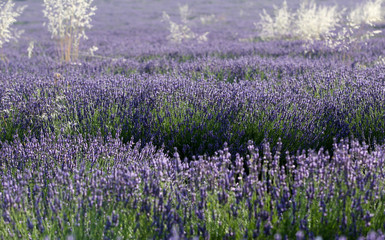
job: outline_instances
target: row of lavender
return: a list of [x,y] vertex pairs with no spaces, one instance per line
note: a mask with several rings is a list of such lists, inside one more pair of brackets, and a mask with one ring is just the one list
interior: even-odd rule
[[[384,84],[384,64],[376,62],[378,57],[367,58],[366,65],[351,60],[343,61],[326,56],[313,59],[296,56],[261,57],[254,55],[246,55],[241,57],[221,59],[215,56],[201,57],[184,62],[166,58],[135,61],[105,62],[85,62],[81,65],[63,66],[59,68],[19,62],[6,65],[1,73],[2,84],[0,88],[0,128],[2,140],[12,140],[15,134],[38,136],[41,132],[72,135],[79,134],[86,138],[100,134],[107,136],[121,129],[120,136],[125,143],[132,138],[145,144],[150,142],[171,152],[176,146],[182,158],[213,153],[227,142],[231,153],[245,155],[247,140],[252,140],[260,147],[264,139],[274,145],[281,137],[284,151],[295,153],[298,149],[321,148],[332,149],[333,138],[339,139],[351,137],[368,142],[372,147],[375,142],[382,143],[385,129]],[[377,47],[366,53],[375,55]]]
[[[244,159],[237,155],[233,163],[227,145],[210,157],[200,157],[191,162],[182,161],[177,153],[171,158],[150,144],[143,148],[132,142],[125,144],[117,139],[99,136],[86,140],[80,136],[67,137],[44,134],[38,138],[15,139],[13,143],[3,143],[0,152],[1,189],[0,202],[1,206],[0,235],[7,239],[37,239],[47,237],[51,239],[64,239],[69,236],[75,239],[257,239],[317,239],[321,236],[325,239],[354,239],[360,236],[368,236],[360,239],[383,239],[385,227],[385,193],[384,189],[385,175],[385,148],[379,145],[370,153],[367,145],[361,145],[355,141],[342,141],[333,145],[335,154],[331,157],[328,153],[309,151],[286,157],[287,164],[280,166],[280,146],[273,155],[268,144],[263,144],[263,151],[258,152],[252,142],[247,143],[249,153]],[[246,175],[245,167],[250,171]]]

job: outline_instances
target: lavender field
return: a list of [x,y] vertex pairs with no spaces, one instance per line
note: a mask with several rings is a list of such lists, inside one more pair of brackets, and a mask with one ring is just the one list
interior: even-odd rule
[[[51,0],[15,1],[15,7],[27,5],[10,25],[9,34],[5,19],[13,16],[2,14],[6,0],[0,2],[0,239],[298,239],[357,239],[366,240],[385,239],[385,1],[332,1],[316,1],[317,7],[296,1],[285,3],[278,1],[225,0],[184,2],[165,0],[62,0],[82,3],[78,6],[97,7],[90,15],[90,24],[63,27],[63,35],[56,27],[62,17],[51,13],[59,8],[44,8]],[[24,32],[10,41],[6,37],[14,30]]]

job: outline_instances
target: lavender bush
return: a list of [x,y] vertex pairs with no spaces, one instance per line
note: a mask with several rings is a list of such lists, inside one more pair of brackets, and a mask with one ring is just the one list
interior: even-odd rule
[[176,147],[181,156],[190,158],[194,155],[212,154],[227,141],[231,154],[239,153],[245,156],[247,140],[252,140],[259,146],[265,138],[274,146],[278,138],[282,139],[284,151],[294,153],[299,149],[318,148],[323,147],[331,151],[333,138],[341,139],[352,136],[373,146],[375,142],[382,143],[384,131],[383,81],[380,80],[384,73],[382,66],[374,65],[365,68],[353,67],[354,62],[348,65],[337,63],[333,58],[310,60],[299,58],[280,57],[273,60],[254,56],[245,57],[230,60],[223,60],[213,57],[197,59],[192,62],[179,63],[172,59],[159,61],[151,60],[145,63],[125,62],[111,66],[101,63],[71,67],[67,67],[67,72],[57,79],[52,72],[37,78],[34,72],[27,77],[31,79],[27,83],[23,79],[24,73],[3,74],[3,84],[1,88],[2,118],[0,125],[4,132],[2,139],[12,140],[14,134],[19,134],[22,138],[29,130],[33,136],[38,136],[42,132],[53,132],[57,135],[64,134],[81,134],[85,137],[94,136],[100,132],[105,136],[109,134],[116,135],[116,129],[122,128],[120,136],[126,142],[133,138],[143,144],[151,142],[159,147],[163,145],[166,150],[171,151]]
[[[7,45],[4,50],[9,62],[0,62],[0,238],[5,239],[322,239],[383,239],[385,230],[384,187],[385,135],[384,34],[358,40],[346,48],[337,49],[315,40],[309,52],[303,40],[242,41],[255,38],[258,33],[252,32],[255,10],[271,7],[261,2],[207,1],[197,0],[192,13],[181,18],[195,31],[194,23],[202,16],[213,17],[196,32],[211,32],[206,42],[181,41],[179,45],[168,41],[169,32],[161,17],[164,10],[172,17],[178,14],[178,6],[170,1],[94,1],[99,10],[93,19],[93,28],[86,34],[90,37],[79,46],[79,57],[76,64],[56,61],[57,47],[41,24],[41,3],[32,1],[19,20],[25,32],[18,44]],[[290,1],[286,6],[292,9],[299,6]],[[381,23],[373,26],[382,30]]]
[[[43,135],[39,139],[29,138],[22,142],[17,138],[11,143],[3,142],[0,154],[2,178],[1,210],[2,218],[0,222],[3,236],[23,238],[60,237],[73,236],[77,239],[104,238],[169,238],[177,236],[181,239],[194,237],[218,239],[223,238],[249,239],[256,238],[269,238],[278,234],[285,238],[292,239],[299,235],[312,239],[319,235],[329,240],[339,234],[350,238],[375,234],[383,237],[384,221],[384,147],[378,145],[373,152],[368,152],[368,146],[354,141],[343,141],[334,144],[334,156],[322,152],[309,151],[286,157],[287,165],[279,166],[280,148],[272,155],[268,144],[263,144],[263,152],[257,152],[252,142],[248,143],[249,155],[244,159],[237,155],[234,163],[226,146],[211,157],[200,156],[189,162],[182,161],[177,153],[170,158],[150,144],[143,148],[132,142],[125,144],[108,136],[107,142],[100,136],[87,141],[81,137]],[[370,229],[379,229],[376,234]],[[245,166],[250,172],[245,174]]]

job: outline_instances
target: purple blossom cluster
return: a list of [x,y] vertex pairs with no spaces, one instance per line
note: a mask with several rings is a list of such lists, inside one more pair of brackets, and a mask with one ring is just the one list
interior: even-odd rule
[[[100,237],[104,239],[159,238],[169,238],[177,236],[181,239],[197,237],[205,239],[252,239],[257,238],[300,239],[321,237],[328,239],[344,236],[351,238],[368,235],[366,239],[382,239],[385,228],[384,199],[385,155],[383,146],[376,146],[374,151],[368,152],[368,145],[362,145],[355,141],[343,141],[334,144],[334,152],[332,156],[322,151],[309,151],[286,157],[287,165],[279,165],[280,151],[272,154],[268,143],[263,145],[263,151],[258,151],[252,142],[248,143],[249,155],[244,159],[237,154],[233,165],[227,145],[210,157],[200,156],[189,162],[182,161],[177,153],[169,157],[150,144],[143,148],[132,142],[124,144],[119,140],[111,137],[105,142],[102,136],[86,140],[80,136],[72,137],[43,135],[39,138],[15,139],[13,143],[3,142],[0,150],[1,168],[1,235],[23,238],[57,237],[71,235],[78,239]],[[377,232],[370,232],[374,228]]]
[[347,65],[330,58],[311,59],[284,56],[273,58],[254,56],[245,56],[234,59],[219,59],[215,57],[207,57],[179,63],[175,59],[151,60],[141,63],[137,61],[123,61],[113,64],[107,61],[86,63],[58,68],[42,68],[37,65],[10,64],[7,71],[0,74],[3,83],[0,87],[0,123],[1,139],[11,140],[16,133],[22,138],[26,134],[39,135],[42,131],[47,133],[81,135],[86,138],[101,132],[103,136],[110,134],[115,136],[117,129],[121,129],[120,136],[126,143],[132,138],[145,144],[151,142],[171,153],[176,146],[182,158],[206,154],[211,155],[227,141],[233,157],[237,152],[243,156],[247,153],[247,141],[252,140],[261,148],[263,139],[267,139],[275,149],[278,138],[282,138],[283,148],[293,154],[299,149],[317,149],[323,147],[332,152],[333,138],[341,139],[353,136],[360,141],[366,141],[372,146],[376,143],[382,143],[385,129],[384,86],[384,69],[382,65],[369,65],[362,67]]

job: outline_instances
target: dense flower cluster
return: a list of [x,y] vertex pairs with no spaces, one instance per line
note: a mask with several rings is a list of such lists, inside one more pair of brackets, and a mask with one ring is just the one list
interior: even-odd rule
[[383,229],[378,234],[383,235],[385,217],[384,198],[385,162],[384,147],[378,146],[369,154],[367,145],[360,145],[357,141],[334,143],[334,155],[323,154],[322,150],[305,152],[286,157],[287,164],[279,166],[280,152],[272,154],[268,144],[263,144],[263,152],[258,152],[252,142],[248,143],[249,155],[244,159],[237,155],[233,164],[227,146],[210,157],[200,156],[189,162],[182,161],[177,153],[171,158],[147,144],[144,148],[132,142],[124,145],[119,139],[96,137],[87,140],[81,137],[43,135],[39,138],[15,139],[13,143],[2,142],[0,151],[2,191],[0,197],[1,211],[0,234],[22,238],[55,237],[73,235],[76,239],[93,238],[115,239],[119,237],[124,239],[169,238],[176,234],[180,239],[197,236],[207,239],[234,238],[238,239],[265,238],[278,234],[285,238],[310,239],[321,236],[328,240],[339,234],[350,238],[368,234],[370,229]]
[[10,73],[0,73],[4,83],[0,86],[1,114],[0,129],[3,133],[0,138],[11,140],[16,133],[22,136],[30,129],[35,136],[40,134],[40,131],[73,134],[81,134],[86,137],[96,135],[99,131],[104,135],[116,133],[116,129],[122,129],[120,137],[126,142],[132,138],[145,144],[150,142],[169,151],[177,147],[180,156],[190,158],[194,155],[212,154],[227,141],[231,154],[239,153],[245,155],[247,141],[252,140],[259,146],[265,138],[274,145],[278,138],[282,139],[284,150],[293,153],[299,149],[317,148],[324,147],[331,151],[333,138],[341,139],[352,136],[373,146],[374,142],[382,143],[385,129],[384,118],[384,67],[370,62],[364,67],[354,62],[347,65],[327,57],[311,60],[300,57],[290,57],[262,58],[258,56],[245,56],[234,59],[219,59],[215,57],[200,58],[182,63],[174,59],[151,60],[143,63],[138,62],[102,63],[85,63],[80,66],[67,66],[61,77],[57,78],[50,70],[36,72],[28,66],[24,66],[25,71],[20,73],[9,66]]

